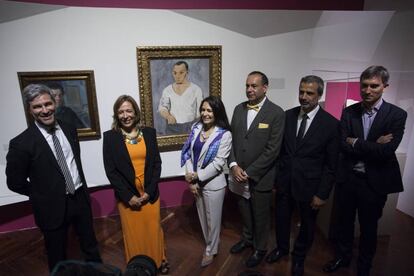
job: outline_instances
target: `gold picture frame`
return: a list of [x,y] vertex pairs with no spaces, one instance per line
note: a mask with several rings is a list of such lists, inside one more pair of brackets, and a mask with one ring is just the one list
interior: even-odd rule
[[[29,84],[36,83],[41,83],[52,88],[64,91],[62,98],[63,98],[61,106],[56,109],[56,117],[63,121],[68,120],[66,115],[70,113],[71,123],[77,127],[79,140],[99,140],[101,136],[95,87],[94,72],[91,70],[81,70],[77,71],[54,71],[32,72],[17,72],[20,85],[21,91]],[[25,114],[28,125],[33,122],[33,118],[25,107]]]
[[157,131],[157,139],[160,151],[169,151],[180,150],[187,138],[189,133],[170,134],[166,129],[168,124],[158,111],[161,98],[168,86],[172,86],[175,80],[172,75],[173,68],[184,61],[187,65],[189,81],[201,90],[202,98],[212,95],[221,97],[221,78],[222,46],[146,46],[144,47],[137,47],[137,60],[138,68],[139,90],[141,109],[141,120],[144,125],[154,127]]

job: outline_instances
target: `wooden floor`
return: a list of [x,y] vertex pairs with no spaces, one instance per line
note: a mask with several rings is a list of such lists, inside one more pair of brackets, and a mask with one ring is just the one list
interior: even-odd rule
[[[199,268],[204,246],[195,206],[185,206],[162,210],[163,224],[167,245],[167,254],[171,267],[170,275],[236,275],[247,270],[244,262],[250,254],[249,250],[238,255],[232,255],[228,253],[231,246],[239,240],[240,225],[238,213],[234,200],[231,195],[227,195],[223,215],[223,223],[219,253],[212,264],[206,268]],[[48,275],[47,263],[44,251],[42,235],[37,228],[0,235],[0,275]],[[414,254],[414,219],[398,211],[395,211],[395,223],[393,233],[390,237],[386,236],[379,238],[377,254],[375,260],[372,275],[395,276],[401,276],[414,275],[414,262],[412,258]],[[104,262],[118,267],[124,270],[125,266],[122,237],[119,218],[115,215],[114,217],[95,219],[95,229]],[[320,271],[322,266],[332,255],[332,245],[318,232],[313,246],[305,263],[305,275],[328,275]],[[290,258],[286,258],[279,263],[271,265],[264,262],[254,269],[264,275],[290,275]],[[69,243],[69,258],[79,258],[78,247],[75,236],[71,233]],[[333,275],[337,276],[356,275],[355,260],[350,267],[341,269]],[[269,249],[274,248],[274,235],[272,234],[269,243]],[[292,226],[297,232],[297,226]]]

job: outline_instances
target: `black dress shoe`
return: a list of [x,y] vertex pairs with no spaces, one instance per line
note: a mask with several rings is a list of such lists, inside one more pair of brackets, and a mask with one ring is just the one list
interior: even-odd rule
[[304,264],[302,263],[296,262],[295,264],[295,261],[292,265],[291,271],[292,275],[293,276],[303,276],[304,274]]
[[254,267],[260,264],[261,260],[262,261],[266,254],[266,251],[264,250],[255,250],[252,255],[248,258],[246,262],[246,266],[250,268]]
[[252,245],[243,240],[242,240],[238,242],[231,247],[230,251],[232,254],[236,254],[241,252],[246,248],[252,247]]
[[349,266],[350,262],[350,261],[347,260],[342,258],[337,258],[330,261],[326,264],[324,265],[323,270],[324,272],[329,273],[334,272],[340,268],[341,267],[345,267]]
[[280,260],[282,257],[287,255],[288,254],[283,251],[282,251],[277,248],[273,249],[275,250],[270,251],[272,252],[266,257],[266,262],[269,263],[274,263]]

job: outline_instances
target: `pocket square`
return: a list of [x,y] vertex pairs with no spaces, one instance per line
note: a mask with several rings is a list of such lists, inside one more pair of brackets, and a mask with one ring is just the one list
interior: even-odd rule
[[259,123],[258,128],[261,129],[269,128],[269,125],[265,123]]

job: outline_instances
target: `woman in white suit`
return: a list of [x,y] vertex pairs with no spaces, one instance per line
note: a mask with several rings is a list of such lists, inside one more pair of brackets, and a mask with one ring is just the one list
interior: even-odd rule
[[218,251],[219,239],[222,213],[222,209],[225,193],[226,181],[223,169],[231,149],[232,139],[230,128],[224,105],[219,97],[209,96],[202,101],[200,108],[200,121],[193,125],[188,139],[183,147],[181,155],[181,166],[185,166],[186,173],[185,178],[189,185],[190,190],[195,195],[197,209],[204,237],[206,244],[206,248],[201,263],[202,267],[208,266],[213,260]]

